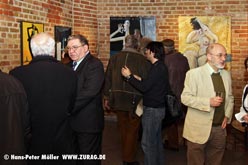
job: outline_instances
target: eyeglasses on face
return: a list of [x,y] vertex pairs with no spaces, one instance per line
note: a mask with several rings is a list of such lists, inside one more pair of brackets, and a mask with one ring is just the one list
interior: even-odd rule
[[220,54],[210,54],[219,58],[223,58],[221,57],[227,58],[227,54],[218,53]]
[[85,45],[82,45],[78,46],[66,47],[67,52],[68,51],[72,51],[70,50],[75,51],[80,47],[84,46]]

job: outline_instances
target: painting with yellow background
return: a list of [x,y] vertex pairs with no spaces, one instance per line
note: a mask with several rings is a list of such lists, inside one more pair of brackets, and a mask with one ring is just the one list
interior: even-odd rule
[[179,26],[179,51],[183,53],[187,57],[191,69],[202,65],[206,63],[206,49],[210,43],[219,43],[225,46],[228,55],[226,67],[229,71],[231,68],[231,24],[230,26],[231,21],[230,17],[222,16],[181,16],[178,18]]
[[30,41],[32,36],[39,33],[44,31],[44,25],[39,23],[23,22],[21,22],[21,52],[22,50],[21,59],[21,64],[23,65],[27,65],[31,61],[33,57],[32,56],[30,45]]

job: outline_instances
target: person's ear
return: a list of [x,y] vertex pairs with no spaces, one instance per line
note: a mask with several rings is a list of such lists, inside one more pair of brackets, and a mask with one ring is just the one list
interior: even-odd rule
[[212,55],[210,53],[207,53],[206,57],[207,55],[207,60],[210,61],[212,61]]

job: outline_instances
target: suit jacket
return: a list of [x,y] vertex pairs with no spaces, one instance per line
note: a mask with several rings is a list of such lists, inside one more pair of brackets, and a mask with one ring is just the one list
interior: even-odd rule
[[[183,91],[181,97],[181,102],[188,106],[188,110],[186,115],[183,133],[183,137],[187,139],[192,142],[201,144],[205,143],[208,139],[210,135],[214,113],[214,108],[210,106],[210,98],[215,96],[215,93],[211,75],[212,74],[209,69],[209,65],[208,63],[200,67],[191,70],[187,72]],[[229,72],[223,69],[220,73],[223,80],[224,85],[226,94],[225,99],[225,116],[229,118],[228,124],[232,118],[234,102],[234,98],[232,94],[232,90],[231,77]]]
[[92,56],[89,52],[79,65],[76,70],[78,78],[77,96],[74,109],[73,110],[71,118],[71,125],[74,130],[78,132],[102,132],[104,124],[104,113],[102,105],[102,101],[101,90],[103,85],[104,79],[104,68],[102,62],[98,59]]
[[21,66],[9,72],[21,81],[27,94],[31,119],[31,133],[32,135],[29,153],[34,154],[51,154],[72,153],[74,152],[73,143],[73,131],[70,127],[68,114],[69,114],[74,104],[76,93],[77,77],[74,71],[56,60],[56,59],[50,56],[38,56],[33,58],[29,65]]

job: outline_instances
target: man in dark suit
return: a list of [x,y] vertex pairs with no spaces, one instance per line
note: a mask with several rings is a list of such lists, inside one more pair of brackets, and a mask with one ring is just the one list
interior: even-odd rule
[[[175,49],[174,41],[170,39],[164,39],[162,42],[164,46],[165,53],[165,57],[164,61],[168,69],[169,75],[169,80],[172,92],[176,95],[180,102],[181,103],[181,98],[181,94],[183,90],[186,73],[190,68],[189,67],[188,59]],[[164,125],[165,123],[166,127],[165,131],[167,131],[168,145],[165,142],[165,147],[173,150],[179,150],[179,145],[180,141],[183,141],[182,134],[182,132],[178,132],[183,129],[177,129],[182,126],[184,121],[184,119],[183,119],[172,123],[168,120],[164,120]],[[187,107],[182,104],[181,105],[183,110],[186,114],[186,108]]]
[[[72,61],[71,65],[77,74],[78,78],[77,96],[74,108],[72,113],[71,122],[72,127],[76,133],[76,140],[79,151],[79,154],[91,154],[98,155],[101,153],[102,133],[104,125],[104,115],[103,111],[102,102],[101,90],[104,80],[104,70],[103,65],[101,61],[90,54],[89,49],[89,45],[88,41],[84,36],[80,35],[73,35],[68,38],[67,50]],[[97,165],[101,164],[101,160],[85,160],[79,162],[85,165],[89,164],[92,165]]]
[[55,42],[53,38],[46,33],[40,33],[32,37],[31,42],[31,47],[34,57],[28,65],[17,67],[9,73],[11,74],[21,81],[27,94],[29,105],[31,125],[31,132],[32,136],[28,153],[31,155],[52,154],[55,156],[59,156],[59,160],[55,161],[43,160],[41,159],[30,162],[30,164],[70,164],[74,161],[68,161],[68,162],[61,160],[62,154],[69,154],[75,152],[73,137],[73,133],[69,123],[69,115],[73,107],[76,95],[77,77],[74,71],[56,60],[54,57]]

